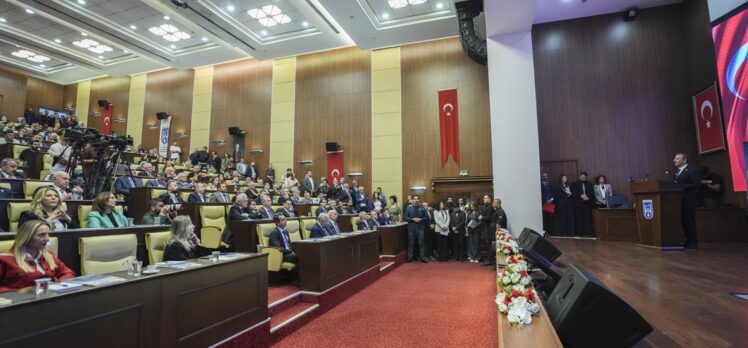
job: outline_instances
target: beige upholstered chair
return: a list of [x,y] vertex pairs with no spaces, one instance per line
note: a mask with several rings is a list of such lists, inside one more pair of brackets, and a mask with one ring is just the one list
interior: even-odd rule
[[269,246],[269,234],[276,228],[274,223],[257,224],[257,230],[258,240],[263,247],[262,254],[268,254],[268,271],[277,272],[284,270],[289,271],[296,268],[295,264],[287,262],[283,262],[283,252],[277,248]]
[[226,226],[225,218],[226,218],[226,206],[216,205],[218,206],[200,206],[200,215],[202,227],[200,231],[202,245],[206,247],[215,249],[222,246],[221,239],[222,234]]
[[351,222],[353,231],[358,231],[358,222],[360,221],[360,217],[359,216],[355,216],[351,218]]
[[81,275],[102,274],[123,271],[127,270],[127,263],[136,258],[137,244],[137,239],[135,234],[127,234],[125,235],[118,235],[91,237],[84,237],[79,239],[79,253],[81,257]]
[[[90,205],[79,205],[78,208],[78,217],[80,228],[87,228],[88,222],[87,217],[88,213],[92,210],[92,206]],[[117,206],[116,205],[114,210],[119,212],[123,214],[124,210],[123,206]]]
[[165,232],[154,232],[145,234],[145,242],[149,260],[149,264],[152,265],[163,261],[163,256],[166,242],[171,234],[170,230]]
[[314,219],[309,218],[299,219],[300,225],[300,229],[304,240],[305,239],[309,239],[311,234],[311,229],[317,221]]
[[298,241],[302,239],[300,222],[297,220],[290,220],[292,221],[287,221],[287,226],[286,226],[291,242]]
[[53,183],[45,181],[33,181],[29,180],[23,182],[23,188],[25,199],[32,199],[32,197],[36,189],[40,187],[49,186]]
[[21,212],[28,210],[30,207],[30,203],[26,202],[12,202],[8,204],[7,208],[9,223],[9,227],[11,232],[17,232]]

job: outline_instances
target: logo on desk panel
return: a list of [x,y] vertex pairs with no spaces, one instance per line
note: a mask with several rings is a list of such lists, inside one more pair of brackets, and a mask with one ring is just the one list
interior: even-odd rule
[[650,220],[654,217],[654,213],[653,202],[652,200],[642,200],[642,204],[643,214],[644,218]]

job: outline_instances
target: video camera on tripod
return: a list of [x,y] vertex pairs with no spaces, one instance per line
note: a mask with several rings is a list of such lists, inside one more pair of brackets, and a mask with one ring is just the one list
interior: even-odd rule
[[65,129],[64,134],[64,138],[69,140],[73,147],[82,147],[86,144],[89,143],[98,148],[112,148],[118,151],[124,151],[127,146],[133,146],[133,140],[131,136],[123,136],[101,135],[96,129],[90,128],[84,129]]

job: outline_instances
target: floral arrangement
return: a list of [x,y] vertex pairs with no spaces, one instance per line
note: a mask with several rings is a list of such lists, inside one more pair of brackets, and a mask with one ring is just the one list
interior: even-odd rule
[[497,257],[503,257],[506,262],[506,267],[497,271],[497,281],[498,293],[496,299],[496,303],[500,313],[507,315],[507,319],[512,326],[517,326],[528,325],[532,323],[532,315],[538,314],[540,310],[539,298],[533,286],[527,267],[527,262],[521,254],[517,243],[513,236],[505,231],[501,231],[497,238]]

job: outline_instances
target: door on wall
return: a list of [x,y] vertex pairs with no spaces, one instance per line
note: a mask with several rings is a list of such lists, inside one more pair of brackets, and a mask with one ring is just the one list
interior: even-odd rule
[[576,181],[577,176],[578,172],[577,160],[559,160],[557,161],[541,161],[541,172],[547,172],[551,183],[556,184],[560,183],[560,176],[563,174],[567,176],[569,183]]
[[452,197],[455,203],[460,198],[464,199],[466,203],[474,202],[482,205],[482,197],[485,195],[493,195],[493,188],[492,177],[444,177],[442,178],[432,178],[431,182],[433,191],[434,202],[442,201],[446,202],[448,197]]

